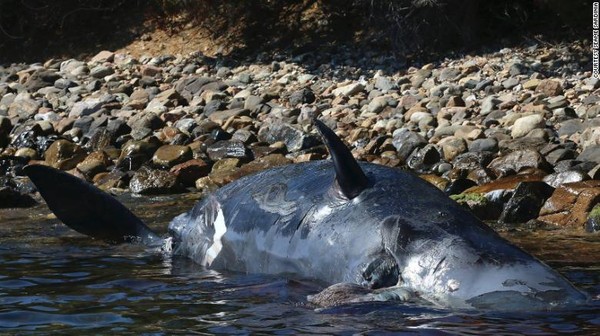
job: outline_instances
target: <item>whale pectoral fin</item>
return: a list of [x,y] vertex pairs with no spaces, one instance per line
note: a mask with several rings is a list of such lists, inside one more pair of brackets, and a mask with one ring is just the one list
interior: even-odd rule
[[393,286],[397,284],[400,280],[399,269],[395,258],[386,252],[381,252],[372,262],[368,264],[362,274],[364,280],[362,284],[363,285],[371,289]]
[[308,302],[319,307],[333,307],[356,302],[361,302],[370,295],[372,291],[360,285],[352,283],[338,283],[328,287],[316,294],[307,296]]
[[22,170],[33,182],[51,210],[63,223],[75,230],[91,237],[114,243],[133,242],[140,242],[149,246],[160,246],[163,240],[150,229],[137,217],[113,197],[90,184],[74,176],[51,167],[40,165],[29,165]]
[[380,302],[384,301],[405,302],[418,299],[418,296],[412,291],[404,287],[396,286],[372,290],[353,283],[338,283],[328,287],[316,294],[307,296],[308,302],[320,308],[329,308],[348,304],[364,302]]
[[414,300],[418,297],[415,292],[407,288],[399,286],[389,287],[380,289],[373,291],[369,296],[372,300],[369,301],[388,301],[405,302]]
[[337,189],[348,199],[352,199],[359,195],[362,191],[368,187],[369,181],[366,175],[350,151],[335,133],[322,122],[315,118],[314,123],[322,137],[332,159],[336,175],[335,181]]

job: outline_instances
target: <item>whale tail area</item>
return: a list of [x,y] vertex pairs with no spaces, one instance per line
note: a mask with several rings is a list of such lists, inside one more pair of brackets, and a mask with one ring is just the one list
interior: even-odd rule
[[160,246],[164,240],[150,229],[145,223],[109,194],[82,180],[65,172],[43,165],[29,165],[24,168],[25,173],[33,182],[51,210],[63,223],[76,231],[94,238],[113,243],[141,243],[148,246]]

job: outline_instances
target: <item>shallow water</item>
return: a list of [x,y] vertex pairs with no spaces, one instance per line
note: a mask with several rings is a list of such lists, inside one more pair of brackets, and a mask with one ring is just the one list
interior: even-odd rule
[[[224,273],[204,269],[185,259],[167,257],[151,253],[138,246],[112,246],[97,242],[72,231],[53,217],[43,204],[31,209],[0,209],[0,333],[9,334],[109,334],[161,335],[182,334],[379,334],[398,333],[436,335],[456,334],[535,335],[574,334],[600,334],[600,301],[596,300],[588,305],[560,311],[504,313],[482,312],[455,312],[425,307],[384,303],[352,305],[317,312],[305,304],[305,296],[319,290],[319,285],[308,281],[293,281],[281,277]],[[600,235],[573,234],[557,231],[504,233],[508,238],[556,268],[593,297],[600,295]],[[163,198],[134,198],[122,195],[121,200],[159,232],[165,232],[168,220],[192,206],[196,198],[193,194]]]

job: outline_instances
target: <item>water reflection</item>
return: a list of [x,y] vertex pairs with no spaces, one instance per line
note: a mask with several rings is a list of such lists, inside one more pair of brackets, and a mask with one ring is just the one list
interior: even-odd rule
[[[107,333],[157,335],[188,334],[355,334],[382,334],[392,332],[432,335],[457,334],[516,334],[551,335],[562,333],[575,335],[600,333],[600,304],[596,301],[586,306],[564,311],[529,313],[454,312],[425,307],[380,303],[355,304],[316,312],[305,304],[305,296],[319,290],[319,284],[270,276],[235,274],[206,270],[184,258],[171,258],[149,252],[138,246],[112,246],[93,241],[68,229],[54,219],[42,205],[31,210],[1,210],[0,215],[0,332],[14,334],[30,333],[49,334]],[[560,232],[531,233],[513,232],[504,235],[551,264],[579,286],[593,295],[600,295],[600,235],[566,235]],[[151,221],[152,227],[164,233],[168,219],[190,207],[194,199],[128,199],[128,203],[135,203],[134,210]]]

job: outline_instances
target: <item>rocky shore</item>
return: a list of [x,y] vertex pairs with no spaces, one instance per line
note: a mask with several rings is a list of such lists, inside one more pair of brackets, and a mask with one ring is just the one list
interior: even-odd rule
[[358,159],[404,169],[411,169],[483,218],[506,226],[563,227],[600,231],[600,80],[591,76],[591,53],[586,43],[578,42],[548,47],[536,45],[465,56],[417,66],[385,54],[344,49],[332,54],[310,52],[292,57],[285,55],[261,55],[244,63],[197,54],[134,58],[104,50],[89,60],[50,60],[43,63],[0,66],[0,208],[35,205],[34,187],[20,171],[28,163],[45,164],[68,171],[106,190],[125,189],[141,194],[177,193],[193,190],[208,192],[243,176],[278,165],[327,158],[327,153],[310,121],[317,116],[341,135]]

